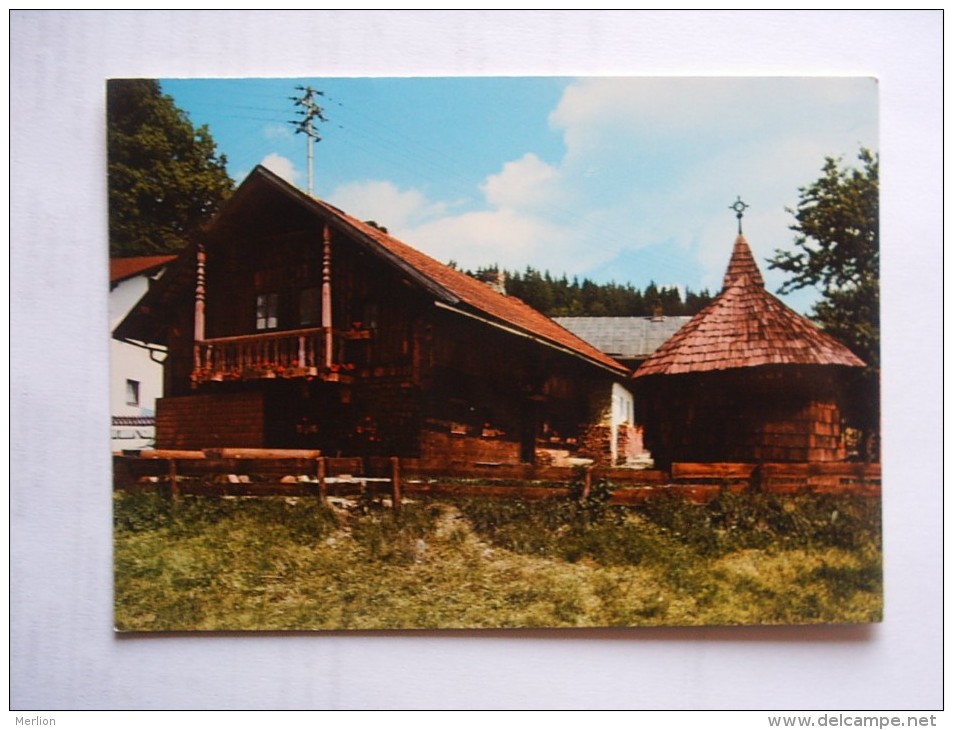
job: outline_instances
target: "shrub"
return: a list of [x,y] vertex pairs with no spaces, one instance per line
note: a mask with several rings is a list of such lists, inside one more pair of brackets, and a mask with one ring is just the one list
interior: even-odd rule
[[573,526],[577,529],[585,529],[610,520],[620,525],[624,518],[622,509],[610,506],[612,488],[608,481],[602,479],[591,485],[589,493],[585,495],[585,484],[581,481],[574,482],[570,490],[571,501],[568,510],[568,515]]
[[170,499],[155,492],[128,493],[120,492],[113,492],[113,519],[114,529],[118,531],[139,532],[159,529],[170,526],[173,521],[172,503]]
[[673,496],[650,500],[637,508],[638,513],[664,530],[671,536],[700,554],[714,556],[737,549],[764,549],[772,546],[801,547],[838,547],[851,549],[871,545],[879,549],[881,525],[879,500],[857,495],[804,495],[796,497],[758,493],[734,493],[726,490],[706,505],[693,504]]
[[258,521],[285,533],[297,542],[307,542],[323,535],[336,528],[337,522],[333,511],[312,499],[291,500],[281,497],[230,498],[205,496],[184,496],[175,500],[158,492],[126,493],[114,493],[113,512],[114,528],[119,532],[135,533],[165,529],[178,536],[189,536],[228,517]]
[[607,484],[598,483],[584,499],[581,484],[574,485],[572,501],[536,502],[469,500],[460,503],[461,510],[477,532],[497,546],[521,553],[559,557],[574,563],[586,557],[607,565],[652,563],[677,569],[678,562],[700,557],[714,559],[734,550],[827,547],[854,549],[869,547],[880,550],[880,521],[879,500],[856,496],[809,495],[796,497],[750,493],[739,494],[726,491],[708,504],[695,504],[677,496],[658,496],[631,510],[610,505],[611,490]]

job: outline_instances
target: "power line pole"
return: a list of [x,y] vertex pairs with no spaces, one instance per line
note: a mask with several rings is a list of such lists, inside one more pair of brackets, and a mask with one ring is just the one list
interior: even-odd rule
[[308,180],[307,191],[309,195],[313,195],[313,143],[322,139],[312,121],[316,119],[323,122],[327,121],[322,108],[315,101],[315,96],[324,96],[323,92],[315,89],[310,86],[296,86],[296,90],[303,92],[300,97],[290,97],[296,105],[303,108],[295,112],[304,118],[300,120],[293,120],[288,123],[296,127],[296,133],[304,133],[307,137],[307,160]]

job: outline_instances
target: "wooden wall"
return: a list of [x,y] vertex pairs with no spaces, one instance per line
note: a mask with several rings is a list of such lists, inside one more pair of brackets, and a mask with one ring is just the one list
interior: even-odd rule
[[[536,439],[546,431],[574,441],[592,421],[592,395],[595,389],[609,398],[612,377],[541,344],[456,313],[437,309],[431,296],[407,279],[404,273],[336,230],[332,230],[331,256],[332,328],[362,336],[337,340],[334,363],[347,366],[347,383],[300,382],[301,391],[287,384],[191,382],[194,295],[182,300],[167,372],[167,402],[161,404],[160,445],[164,448],[203,448],[217,445],[320,448],[328,453],[399,456],[435,460],[517,463],[533,459]],[[323,223],[280,199],[253,201],[213,230],[206,244],[206,339],[256,335],[256,296],[277,293],[277,326],[267,333],[320,326],[320,315],[302,322],[301,293],[321,287],[323,264]],[[460,421],[470,429],[465,439],[453,430]]]
[[770,414],[765,420],[759,436],[751,448],[752,459],[756,461],[801,462],[818,462],[839,461],[845,459],[845,451],[841,436],[840,411],[837,405],[831,402],[811,401],[795,412]]
[[675,376],[655,376],[638,381],[637,403],[642,409],[640,421],[645,423],[645,443],[659,464],[666,465],[675,461],[694,462],[830,462],[843,460],[846,456],[841,434],[841,409],[843,385],[837,372],[792,367],[786,370],[782,368],[741,368],[731,371]]
[[487,465],[514,465],[520,463],[520,442],[499,438],[488,438],[472,435],[456,435],[451,433],[425,429],[421,434],[421,443],[419,463],[429,468],[438,468],[471,467],[482,464]]
[[256,448],[265,446],[264,398],[260,392],[238,392],[218,394],[195,395],[162,398],[157,401],[156,432],[156,447],[162,449],[200,449],[214,447],[237,447]]
[[[323,227],[319,221],[311,220],[297,229],[283,231],[277,221],[273,230],[262,231],[258,225],[244,231],[232,230],[233,236],[209,243],[207,269],[206,337],[211,338],[259,334],[256,324],[256,299],[258,295],[277,294],[277,326],[267,332],[321,327],[321,289],[323,281]],[[335,361],[351,363],[373,377],[375,369],[411,371],[414,363],[414,340],[422,334],[415,326],[426,309],[424,299],[391,268],[338,231],[331,230],[331,262],[332,326],[337,331],[371,330],[371,337],[342,344],[335,354]],[[315,310],[306,312],[301,299],[316,295]]]

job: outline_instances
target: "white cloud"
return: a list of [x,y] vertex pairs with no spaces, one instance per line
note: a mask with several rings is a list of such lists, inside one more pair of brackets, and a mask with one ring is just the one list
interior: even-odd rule
[[624,140],[631,138],[639,144],[689,144],[704,152],[705,148],[693,143],[693,136],[705,141],[722,144],[734,138],[768,139],[793,132],[803,135],[823,133],[830,128],[859,121],[868,124],[875,121],[876,85],[872,79],[850,78],[700,78],[659,78],[638,79],[615,78],[583,79],[569,86],[549,119],[553,128],[563,131],[571,155],[604,146],[607,141],[616,145],[617,152],[625,152]]
[[442,215],[448,206],[444,203],[437,203],[426,200],[425,196],[417,190],[400,190],[390,181],[366,181],[350,183],[338,188],[328,196],[331,202],[355,217],[367,220],[372,220],[392,231],[406,229],[426,220]]
[[539,269],[552,268],[562,271],[570,263],[566,256],[572,256],[569,236],[566,231],[537,218],[525,215],[511,209],[493,209],[439,218],[405,231],[406,239],[440,261],[456,260],[463,268],[473,269],[493,264],[512,269],[524,269],[528,262]]
[[297,185],[301,174],[292,161],[285,157],[276,153],[271,153],[262,160],[261,164],[279,176],[291,183]]
[[530,200],[529,192],[517,182],[523,180],[525,185],[538,189],[535,183],[550,177],[545,165],[537,160],[523,158],[488,179],[483,187],[488,190],[488,205],[480,210],[454,212],[451,203],[428,200],[419,190],[400,190],[390,181],[370,181],[343,185],[328,196],[329,201],[357,218],[374,221],[386,227],[390,233],[443,262],[455,261],[463,267],[472,269],[492,264],[521,270],[527,265],[560,272],[577,270],[583,257],[573,249],[573,231],[541,215],[534,215],[525,209],[526,203],[541,204],[541,199]]
[[797,204],[798,189],[817,178],[825,155],[842,155],[850,163],[860,145],[876,146],[876,88],[869,79],[658,79],[583,79],[569,85],[550,116],[551,127],[564,138],[565,156],[549,163],[532,150],[503,161],[478,187],[484,197],[465,208],[457,200],[434,200],[415,189],[402,189],[387,181],[353,183],[337,189],[329,199],[355,216],[378,221],[399,237],[442,261],[455,260],[468,269],[495,263],[514,270],[531,266],[557,274],[588,275],[644,286],[650,280],[717,290],[731,251],[737,225],[729,206],[739,194],[752,206],[745,220],[745,233],[772,289],[780,283],[777,272],[768,272],[764,260],[776,249],[791,246],[790,218],[784,207]]
[[500,173],[489,176],[481,187],[487,201],[493,207],[504,209],[519,209],[528,210],[543,205],[551,205],[559,194],[558,170],[542,161],[534,153],[528,153],[518,160],[506,162]]
[[[612,257],[629,263],[628,276],[640,277],[630,266],[636,258],[625,252],[643,251],[652,276],[661,280],[680,269],[694,271],[699,285],[718,288],[737,228],[728,207],[739,194],[752,206],[744,222],[745,233],[772,289],[780,283],[780,274],[766,271],[764,260],[778,248],[790,248],[792,216],[784,210],[797,204],[798,189],[818,178],[825,156],[843,156],[845,164],[853,163],[859,146],[877,146],[877,83],[863,78],[659,78],[655,79],[583,79],[570,85],[550,117],[550,125],[563,134],[567,153],[560,166],[561,178],[577,188],[571,192],[580,209],[600,212],[604,232],[632,232],[620,238]],[[613,198],[605,192],[618,191]]]

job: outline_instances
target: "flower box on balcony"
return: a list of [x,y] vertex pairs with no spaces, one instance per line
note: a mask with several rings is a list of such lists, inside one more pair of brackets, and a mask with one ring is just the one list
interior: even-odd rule
[[318,371],[317,368],[311,367],[288,367],[290,368],[279,369],[278,374],[284,378],[299,378],[318,375]]
[[352,384],[354,380],[353,376],[340,372],[330,371],[322,374],[322,379],[327,382],[347,384]]

